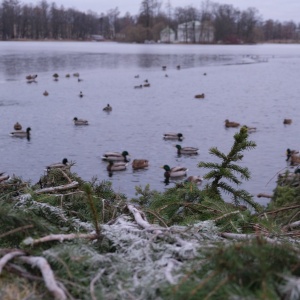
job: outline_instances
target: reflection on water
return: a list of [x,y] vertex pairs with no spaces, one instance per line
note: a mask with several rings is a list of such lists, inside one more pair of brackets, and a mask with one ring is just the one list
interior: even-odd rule
[[[270,193],[275,185],[276,173],[285,167],[285,148],[300,148],[294,138],[298,133],[298,118],[297,114],[298,94],[299,46],[259,46],[131,45],[100,43],[33,43],[4,42],[0,48],[0,158],[0,172],[19,175],[36,183],[43,173],[46,166],[65,157],[77,163],[72,169],[86,180],[96,176],[101,180],[111,180],[115,190],[134,197],[134,186],[150,184],[150,188],[161,191],[165,189],[163,165],[167,164],[171,167],[180,165],[189,168],[188,175],[204,175],[207,171],[196,167],[199,161],[215,161],[209,154],[209,147],[217,147],[226,154],[232,145],[235,129],[224,129],[224,120],[228,119],[259,129],[249,137],[257,143],[256,149],[245,153],[242,165],[248,167],[253,178],[242,186],[254,195],[261,193]],[[130,163],[125,171],[109,174],[106,169],[107,163],[101,160],[101,155],[107,151],[121,151],[128,150],[132,158],[149,159],[148,170],[133,171]],[[180,145],[200,148],[199,155],[190,157],[177,155],[175,142],[162,140],[165,132],[182,132],[185,138]],[[9,134],[16,120],[25,128],[31,127],[31,140],[10,138]],[[73,121],[74,116],[88,120],[90,125],[83,128],[74,126]],[[25,78],[29,74],[38,74],[37,82],[28,85]],[[149,79],[150,87],[138,89],[133,87],[143,84],[145,79]],[[289,126],[282,126],[283,118],[291,118],[294,122]],[[79,72],[81,81],[76,77],[65,78],[65,74]],[[108,113],[102,110],[108,103],[114,108]],[[205,93],[205,99],[195,99],[193,95]],[[54,82],[53,73],[59,73],[59,80]],[[50,93],[46,98],[43,94],[45,89]],[[78,97],[81,90],[85,94],[83,98]],[[166,71],[162,71],[162,65],[168,66]],[[167,187],[174,185],[173,179]],[[177,64],[182,68],[177,71]]]
[[[170,68],[174,68],[179,64],[184,68],[192,68],[210,65],[235,64],[243,59],[244,54],[210,54],[206,52],[199,51],[199,53],[175,53],[169,54],[153,52],[131,53],[107,53],[107,49],[98,48],[98,51],[89,52],[89,47],[87,46],[82,53],[74,51],[74,47],[71,52],[63,52],[51,51],[53,48],[53,43],[39,43],[39,47],[45,47],[44,51],[41,51],[37,48],[32,48],[30,52],[10,54],[12,53],[3,53],[0,59],[0,64],[7,77],[17,75],[24,71],[30,73],[45,72],[53,70],[76,69],[84,69],[107,68],[111,69],[124,68],[154,68],[161,67],[162,62]],[[122,48],[122,45],[114,44],[110,50],[116,47]],[[256,60],[261,58],[257,57]]]

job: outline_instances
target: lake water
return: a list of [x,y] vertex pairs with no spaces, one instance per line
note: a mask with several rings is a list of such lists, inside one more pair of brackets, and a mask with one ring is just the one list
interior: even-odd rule
[[[35,183],[44,172],[45,165],[60,161],[65,157],[77,163],[72,169],[87,181],[96,175],[99,180],[111,180],[115,191],[124,193],[130,197],[135,195],[135,186],[150,184],[150,188],[160,191],[165,190],[162,165],[167,164],[172,167],[179,165],[189,167],[188,175],[204,175],[207,171],[197,167],[198,161],[216,161],[208,152],[210,147],[216,147],[227,154],[233,143],[233,135],[238,129],[225,129],[223,120],[227,119],[258,128],[256,132],[250,135],[250,139],[257,143],[255,150],[247,151],[241,164],[249,168],[253,178],[241,186],[255,196],[259,193],[271,193],[276,184],[276,173],[286,167],[285,152],[287,148],[299,149],[299,103],[300,45],[205,46],[201,45],[145,45],[87,42],[0,42],[0,171],[16,175]],[[147,170],[133,171],[130,166],[124,171],[109,176],[101,157],[104,152],[128,150],[132,158],[147,158],[151,164]],[[164,132],[182,132],[185,138],[180,145],[199,147],[199,155],[191,157],[177,155],[174,141],[164,141],[162,137]],[[31,129],[31,140],[13,138],[9,135],[16,121]],[[88,119],[90,126],[74,126],[73,117]],[[25,78],[29,74],[38,74],[37,82],[28,84]],[[142,84],[147,78],[151,87],[134,90],[134,86]],[[114,110],[108,114],[101,109],[109,103]],[[291,118],[293,123],[287,126],[283,125],[283,118]],[[195,99],[194,94],[205,93],[205,99]],[[71,75],[76,72],[80,73],[81,82]],[[267,200],[254,197],[256,201],[266,205]],[[53,80],[53,73],[60,74],[57,82]],[[49,91],[49,97],[42,96],[45,90]],[[161,71],[163,65],[167,66],[167,71]],[[78,95],[81,90],[84,95],[81,99]],[[70,78],[64,77],[67,73],[71,74]],[[176,65],[182,65],[178,71]]]

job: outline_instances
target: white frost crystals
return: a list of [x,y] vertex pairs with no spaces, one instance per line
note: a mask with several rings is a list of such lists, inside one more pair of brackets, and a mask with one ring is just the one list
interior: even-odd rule
[[[66,243],[62,240],[55,246],[43,252],[43,256],[53,265],[60,264],[61,258],[66,256],[75,261],[77,258],[82,260],[80,264],[84,263],[89,269],[88,275],[91,279],[91,291],[99,288],[106,299],[157,299],[157,290],[164,286],[177,284],[184,275],[183,269],[188,269],[195,259],[201,255],[199,250],[214,246],[216,241],[224,240],[217,234],[217,230],[213,221],[200,222],[190,226],[172,226],[167,228],[148,223],[147,219],[139,209],[127,203],[129,214],[119,216],[113,223],[101,225],[101,235],[103,239],[109,241],[111,251],[100,253],[93,248],[93,241],[84,240],[75,244]],[[20,202],[16,206],[23,209],[41,209],[46,212],[51,209],[51,215],[55,216],[75,228],[73,220],[67,217],[60,208],[51,207],[44,203],[38,203],[28,196],[19,198]],[[95,226],[87,223],[85,229],[91,235]],[[22,242],[33,244],[40,241],[28,238]],[[63,234],[64,238],[69,236]],[[38,240],[47,238],[43,237]]]

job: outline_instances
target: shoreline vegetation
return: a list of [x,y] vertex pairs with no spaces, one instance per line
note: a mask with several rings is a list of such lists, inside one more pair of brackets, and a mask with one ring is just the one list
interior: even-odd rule
[[[7,299],[132,299],[272,299],[300,299],[298,284],[300,274],[299,253],[300,174],[286,172],[278,175],[276,188],[267,207],[263,207],[250,198],[248,192],[225,185],[221,173],[226,174],[239,184],[239,174],[244,179],[250,176],[247,169],[233,165],[242,159],[241,152],[255,148],[255,143],[249,141],[247,131],[242,128],[234,137],[233,149],[227,154],[220,153],[217,148],[211,148],[210,153],[222,159],[220,164],[214,164],[215,173],[208,172],[204,177],[211,182],[202,187],[190,182],[178,184],[162,193],[150,189],[150,186],[136,187],[136,198],[128,199],[125,194],[115,193],[109,181],[100,182],[96,177],[87,183],[69,168],[49,168],[35,185],[16,176],[9,177],[2,173],[0,183],[0,217],[1,221],[0,242],[0,299]],[[232,203],[225,202],[220,192],[224,188],[232,197]],[[200,162],[199,167],[209,169],[213,166],[208,163]]]
[[49,3],[44,0],[35,5],[31,4],[25,4],[17,1],[3,1],[0,5],[0,25],[0,40],[11,40],[15,38],[22,38],[40,40],[47,38],[53,39],[76,40],[86,40],[93,36],[98,40],[109,40],[134,43],[157,42],[181,42],[191,44],[205,43],[240,44],[252,44],[273,41],[294,41],[299,44],[299,24],[297,20],[280,21],[271,19],[263,20],[259,10],[253,6],[243,10],[228,4],[221,4],[216,2],[204,1],[197,8],[191,5],[184,7],[173,7],[170,3],[163,9],[161,1],[144,0],[140,2],[140,6],[138,15],[132,15],[128,12],[121,16],[118,6],[105,12],[80,12],[73,8],[65,8],[53,2]]
[[[85,39],[31,39],[27,39],[23,38],[17,39],[13,38],[15,39],[10,39],[0,41],[2,42],[89,42],[110,43],[127,43],[131,44],[133,42],[127,42],[115,40],[106,40],[98,41],[91,38]],[[300,40],[270,40],[265,42],[249,43],[249,45],[270,44],[300,44]],[[214,46],[220,45],[224,46],[225,45],[247,45],[247,43],[215,43],[211,42],[213,43],[197,43],[197,45],[216,45]],[[156,44],[173,45],[171,44],[178,45],[195,45],[195,44],[180,42],[172,43],[161,42],[157,43],[154,44]],[[145,43],[143,44],[147,44],[149,43]]]

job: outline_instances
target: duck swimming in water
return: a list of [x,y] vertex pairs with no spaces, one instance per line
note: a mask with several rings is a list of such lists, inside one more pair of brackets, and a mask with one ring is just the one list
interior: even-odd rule
[[129,162],[129,153],[126,151],[121,152],[123,153],[117,152],[106,152],[102,157],[103,160],[110,161],[120,161]]
[[76,117],[75,116],[73,120],[75,125],[89,125],[88,121],[83,119],[79,119]]
[[249,127],[245,125],[243,125],[243,129],[244,127],[247,131],[247,133],[251,133],[256,132],[257,128],[256,130],[256,127]]
[[52,170],[53,169],[70,169],[71,165],[68,163],[68,159],[66,158],[64,158],[61,163],[55,163],[47,166],[46,169],[48,171]]
[[187,182],[194,183],[198,185],[201,185],[202,181],[203,183],[203,178],[200,176],[190,176],[184,181]]
[[13,132],[10,133],[11,136],[16,137],[25,138],[30,139],[30,134],[31,128],[29,127],[25,130],[27,131],[22,131],[20,130]]
[[110,104],[107,104],[107,106],[103,108],[103,111],[109,112],[112,111],[112,106],[111,108]]
[[14,129],[17,130],[22,130],[22,127],[20,123],[16,122],[14,125]]
[[183,154],[188,155],[194,155],[198,154],[198,150],[200,149],[193,147],[182,147],[179,145],[175,145],[175,146],[177,149],[177,154],[179,155]]
[[163,168],[165,171],[164,175],[165,179],[165,183],[169,183],[170,178],[179,178],[187,175],[188,169],[185,167],[178,166],[171,168],[167,165],[165,165],[160,168]]
[[240,125],[240,124],[236,122],[230,121],[227,119],[225,121],[225,127],[229,128],[230,127],[239,127]]
[[182,141],[183,139],[184,138],[182,133],[165,133],[163,136],[164,139],[167,140],[175,140]]
[[121,171],[126,170],[126,169],[128,165],[128,163],[119,161],[112,161],[110,160],[107,166],[107,170],[108,172],[117,171]]
[[132,163],[132,167],[134,170],[147,168],[149,165],[149,161],[144,159],[134,159]]

